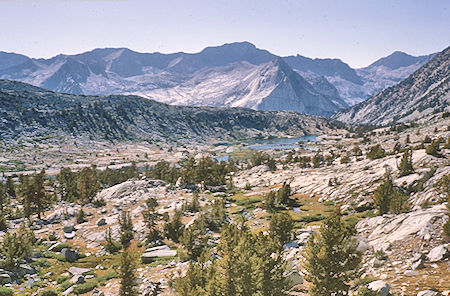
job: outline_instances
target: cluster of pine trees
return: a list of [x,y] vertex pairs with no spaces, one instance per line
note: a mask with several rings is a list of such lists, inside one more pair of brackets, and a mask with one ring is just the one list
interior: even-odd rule
[[234,162],[231,158],[228,162],[222,161],[220,162],[210,157],[203,157],[197,160],[192,156],[191,156],[173,165],[166,161],[160,161],[153,167],[146,170],[146,175],[150,178],[159,179],[171,183],[176,183],[180,179],[182,184],[203,184],[206,186],[214,186],[225,185],[227,181],[227,175],[231,172],[237,170]]

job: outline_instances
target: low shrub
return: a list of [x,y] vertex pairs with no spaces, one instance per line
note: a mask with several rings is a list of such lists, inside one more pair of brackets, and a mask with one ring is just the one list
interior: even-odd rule
[[310,215],[301,217],[298,221],[301,222],[309,223],[312,222],[324,220],[325,218],[326,217],[321,214],[317,214],[313,215]]
[[12,296],[13,294],[13,290],[10,289],[5,287],[0,286],[0,296]]
[[66,281],[67,279],[68,281],[71,277],[67,275],[60,275],[56,280],[58,284],[60,284]]
[[76,294],[83,294],[91,291],[96,288],[98,284],[96,279],[93,281],[88,281],[82,284],[80,284],[76,285],[73,292]]
[[59,286],[59,290],[61,291],[65,291],[72,286],[74,285],[72,284],[74,283],[70,282],[70,278],[62,282]]
[[40,295],[41,296],[58,296],[59,294],[56,290],[52,289],[47,289],[43,291],[42,291]]

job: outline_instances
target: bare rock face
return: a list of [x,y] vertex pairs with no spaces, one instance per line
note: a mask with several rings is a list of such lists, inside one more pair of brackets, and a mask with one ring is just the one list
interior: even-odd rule
[[447,218],[445,205],[438,205],[430,208],[418,210],[413,212],[396,215],[385,215],[362,220],[356,226],[359,233],[367,236],[368,241],[376,250],[381,249],[387,249],[391,243],[402,240],[411,235],[415,235],[418,237],[422,238],[430,232],[438,220],[443,220]]
[[115,202],[116,205],[119,205],[123,203],[134,203],[139,200],[143,200],[149,197],[149,190],[153,188],[161,187],[166,185],[165,181],[155,180],[131,180],[116,185],[109,188],[103,190],[98,194],[97,198],[102,199],[108,202]]

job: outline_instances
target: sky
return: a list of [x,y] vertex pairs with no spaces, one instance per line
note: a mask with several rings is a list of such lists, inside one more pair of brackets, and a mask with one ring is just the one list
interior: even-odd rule
[[159,1],[141,0],[0,0],[0,51],[21,53],[31,57],[47,58],[60,54],[73,54],[106,47],[126,47],[139,52],[198,52],[208,46],[214,46],[237,41],[248,41],[275,54],[283,56],[298,54],[314,58],[339,58],[354,68],[366,66],[379,58],[398,50],[414,55],[422,55],[440,51],[450,45],[450,1],[446,0],[251,0],[165,0]]

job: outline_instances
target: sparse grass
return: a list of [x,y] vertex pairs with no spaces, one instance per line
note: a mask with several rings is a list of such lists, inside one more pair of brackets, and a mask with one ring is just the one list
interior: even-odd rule
[[144,264],[147,266],[155,267],[159,265],[167,265],[175,259],[177,257],[171,256],[165,256],[167,257],[163,257],[155,258],[155,261],[148,264]]

